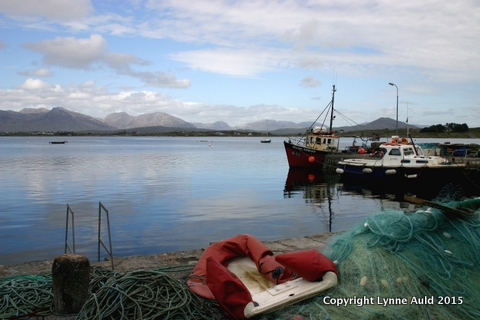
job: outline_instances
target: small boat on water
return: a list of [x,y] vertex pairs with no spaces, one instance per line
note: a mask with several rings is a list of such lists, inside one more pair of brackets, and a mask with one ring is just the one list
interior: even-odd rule
[[330,120],[329,129],[322,126],[315,126],[317,120],[307,129],[305,134],[300,138],[290,138],[284,142],[285,149],[288,162],[290,168],[322,168],[326,155],[334,153],[342,153],[339,149],[339,137],[335,135],[332,128],[334,116],[333,117],[334,107],[335,85],[333,85],[332,94],[332,98],[330,102],[317,119],[324,113],[329,112],[330,114]]
[[271,141],[272,140],[268,138],[268,118],[266,121],[266,137],[259,142],[264,143],[270,143]]
[[464,168],[467,164],[450,161],[446,158],[438,156],[426,156],[420,147],[415,145],[412,141],[410,144],[406,138],[401,139],[395,135],[390,142],[384,143],[379,146],[374,153],[371,153],[369,158],[359,158],[345,159],[338,162],[336,172],[341,175],[343,179],[352,179],[378,183],[383,182],[389,182],[400,184],[410,181],[414,183],[421,181],[434,184],[436,181],[443,180],[448,181],[450,177],[461,174],[459,169]]
[[67,141],[51,141],[48,143],[53,144],[65,144],[69,142]]
[[191,291],[204,298],[217,301],[231,319],[241,319],[250,318],[259,314],[271,312],[283,307],[306,299],[336,285],[337,281],[337,271],[335,263],[318,251],[312,249],[273,255],[272,251],[256,238],[247,234],[241,234],[228,239],[217,242],[206,248],[194,269],[189,276],[187,283]]

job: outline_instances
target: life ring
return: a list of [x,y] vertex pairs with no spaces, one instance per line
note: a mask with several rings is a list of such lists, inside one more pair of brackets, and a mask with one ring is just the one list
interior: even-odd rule
[[401,142],[403,143],[401,144],[407,144],[408,142],[409,141],[405,138],[402,138]]

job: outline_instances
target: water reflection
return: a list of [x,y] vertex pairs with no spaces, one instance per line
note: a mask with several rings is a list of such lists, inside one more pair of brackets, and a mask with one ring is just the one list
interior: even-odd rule
[[323,171],[313,171],[310,169],[289,169],[287,177],[284,192],[284,198],[291,198],[296,196],[301,193],[306,204],[313,204],[321,211],[320,219],[327,228],[327,232],[332,232],[332,223],[334,219],[334,213],[332,209],[332,201],[338,198],[337,190],[338,176],[334,174]]

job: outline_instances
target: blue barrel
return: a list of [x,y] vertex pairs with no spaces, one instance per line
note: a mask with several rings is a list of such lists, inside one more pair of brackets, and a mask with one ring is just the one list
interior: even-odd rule
[[465,156],[467,151],[467,147],[464,145],[456,145],[454,148],[453,154],[451,155],[456,156]]

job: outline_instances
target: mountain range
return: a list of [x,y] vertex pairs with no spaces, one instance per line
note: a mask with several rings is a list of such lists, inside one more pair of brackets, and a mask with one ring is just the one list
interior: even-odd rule
[[[26,108],[20,111],[0,111],[0,132],[103,132],[123,130],[145,132],[168,132],[180,130],[187,131],[213,130],[217,131],[230,130],[249,130],[265,132],[267,130],[273,134],[291,134],[302,132],[311,125],[311,122],[296,123],[288,121],[264,120],[248,123],[241,126],[232,127],[222,120],[212,123],[189,123],[177,117],[161,112],[132,116],[124,112],[108,114],[103,120],[89,116],[60,107],[55,107],[50,110],[43,108]],[[390,118],[380,118],[369,123],[346,127],[338,127],[333,129],[346,131],[363,130],[395,129],[396,121]],[[398,128],[404,128],[406,124],[399,121]],[[410,125],[411,129],[416,127]]]

